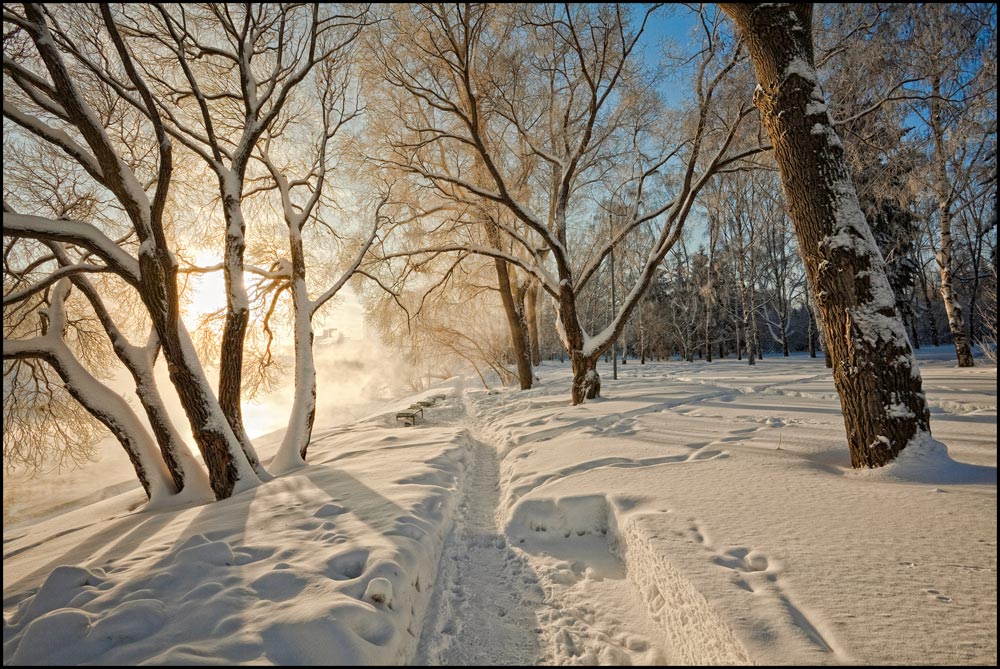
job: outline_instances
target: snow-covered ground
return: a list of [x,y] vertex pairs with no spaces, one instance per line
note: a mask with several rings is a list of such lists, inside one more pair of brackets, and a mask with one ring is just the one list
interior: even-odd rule
[[[164,512],[131,511],[143,501],[137,489],[37,523],[4,531],[4,664],[269,663],[281,664],[668,663],[996,663],[996,367],[958,368],[940,352],[920,356],[935,437],[949,447],[947,457],[931,445],[874,474],[850,471],[838,401],[823,360],[766,358],[754,369],[734,360],[625,365],[617,382],[602,368],[603,399],[569,407],[569,364],[545,363],[533,391],[485,391],[457,381],[424,394],[445,394],[417,427],[396,427],[391,410],[408,405],[416,396],[354,425],[318,429],[310,453],[311,465],[221,503]],[[264,457],[276,448],[280,434],[257,440]]]

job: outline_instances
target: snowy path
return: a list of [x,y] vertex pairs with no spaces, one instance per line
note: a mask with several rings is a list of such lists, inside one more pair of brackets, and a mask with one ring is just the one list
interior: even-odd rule
[[[473,452],[453,530],[444,547],[432,598],[414,662],[418,665],[445,665],[630,664],[651,665],[667,663],[669,656],[662,628],[649,617],[636,586],[627,577],[625,567],[611,551],[603,534],[570,537],[507,537],[499,522],[500,487],[497,448],[489,443],[489,435],[475,429],[475,417],[465,421],[472,432]],[[462,401],[468,414],[474,412],[469,402]]]
[[498,468],[495,449],[481,442],[475,442],[472,462],[466,476],[455,526],[444,547],[436,580],[436,585],[414,663],[420,665],[533,665],[539,662],[536,610],[543,596],[530,570],[497,530],[496,511],[499,497]]

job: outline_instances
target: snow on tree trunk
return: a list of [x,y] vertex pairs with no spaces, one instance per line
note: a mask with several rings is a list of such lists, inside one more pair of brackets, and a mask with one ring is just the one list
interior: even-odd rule
[[255,472],[262,477],[266,476],[244,427],[241,406],[243,361],[246,331],[249,321],[249,300],[246,292],[244,275],[245,223],[241,207],[242,181],[234,172],[229,172],[220,178],[226,227],[224,261],[224,272],[227,301],[227,308],[220,349],[218,397],[221,409]]
[[153,440],[135,414],[122,397],[101,383],[86,370],[63,342],[53,342],[51,356],[46,358],[62,379],[68,392],[96,418],[109,429],[125,450],[151,503],[158,503],[177,491],[169,472],[159,455]]
[[185,327],[180,318],[176,285],[176,262],[168,251],[158,249],[154,252],[140,252],[139,263],[140,268],[139,293],[151,316],[161,342],[170,380],[175,389],[208,472],[212,489],[217,499],[224,499],[237,492],[259,484],[260,480],[247,458],[227,421],[213,392]]
[[306,283],[306,268],[300,229],[297,222],[289,223],[289,237],[292,261],[292,281],[291,286],[294,314],[294,339],[295,361],[294,396],[287,429],[282,443],[270,466],[275,474],[282,474],[304,465],[316,414],[316,374],[313,354],[312,303],[308,297]]
[[38,357],[50,364],[62,380],[68,393],[93,416],[109,429],[125,450],[151,503],[158,503],[176,493],[177,489],[164,462],[160,457],[155,443],[132,409],[122,397],[95,378],[81,363],[62,339],[66,325],[65,301],[70,289],[70,281],[64,278],[52,289],[51,306],[48,310],[48,329],[46,335],[26,342],[4,342],[4,357],[16,357],[21,353],[35,353],[31,357]]
[[[131,344],[119,329],[94,285],[82,274],[70,276],[71,281],[87,298],[110,340],[115,354],[132,375],[137,395],[148,419],[162,457],[178,491],[185,491],[185,498],[206,501],[212,498],[208,477],[187,449],[169,416],[155,381],[153,369],[154,363],[152,351],[160,345],[154,331],[145,347],[137,347]],[[69,260],[60,244],[48,244],[62,264],[67,264]]]
[[541,364],[541,357],[539,337],[539,320],[538,299],[541,287],[538,281],[531,280],[525,293],[525,316],[527,321],[531,358],[531,364],[536,367]]
[[853,467],[879,467],[891,461],[909,444],[930,434],[929,415],[918,370],[885,273],[884,263],[859,204],[848,170],[842,146],[834,129],[813,64],[810,5],[749,5],[723,4],[723,8],[744,32],[759,81],[754,98],[772,143],[810,284],[813,288],[834,365],[834,380],[840,397]]
[[204,470],[194,458],[170,418],[155,380],[152,360],[147,358],[147,364],[135,366],[134,370],[130,369],[135,382],[137,395],[149,421],[164,460],[180,492],[188,499],[207,501],[213,497],[209,479]]

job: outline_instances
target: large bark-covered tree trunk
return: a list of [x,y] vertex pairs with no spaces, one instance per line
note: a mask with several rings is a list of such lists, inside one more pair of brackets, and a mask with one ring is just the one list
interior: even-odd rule
[[805,300],[807,324],[807,345],[810,358],[816,358],[816,343],[814,323],[814,316],[813,309],[810,302],[810,295],[809,290],[805,290]]
[[596,368],[597,360],[609,347],[588,352],[585,349],[584,333],[579,323],[573,291],[567,282],[561,285],[557,315],[557,326],[563,344],[569,354],[573,375],[571,391],[571,400],[573,405],[581,404],[588,399],[594,399],[600,395],[601,380]]
[[139,292],[150,313],[160,339],[170,378],[189,422],[193,435],[209,474],[212,489],[217,499],[227,498],[237,491],[261,482],[247,460],[238,440],[228,424],[210,387],[187,331],[180,320],[176,287],[176,267],[171,258],[140,254],[141,278]]
[[231,176],[227,181],[220,175],[220,188],[223,195],[223,208],[226,225],[224,267],[227,301],[227,308],[221,343],[219,367],[218,401],[227,420],[248,460],[258,476],[266,478],[266,474],[246,432],[242,416],[242,378],[245,341],[250,311],[244,276],[245,224],[240,203],[242,183]]
[[812,5],[721,5],[745,34],[758,81],[754,99],[771,139],[807,274],[814,292],[834,365],[834,379],[841,401],[853,467],[885,466],[913,441],[929,437],[929,415],[918,370],[884,270],[884,263],[858,202],[839,138],[835,132],[815,70],[811,35]]
[[[512,346],[517,367],[517,375],[521,390],[531,389],[533,377],[531,362],[530,345],[528,339],[528,329],[525,322],[523,311],[523,296],[515,297],[513,290],[508,262],[495,257],[494,263],[501,300],[508,325]],[[499,231],[491,222],[485,222],[491,245],[499,250],[501,244]]]
[[600,377],[596,370],[598,357],[579,354],[571,356],[571,360],[573,372],[572,401],[574,405],[582,403],[587,399],[593,399],[600,396],[601,384]]
[[[509,285],[516,321],[512,323],[512,339],[516,337],[520,339],[520,346],[515,345],[514,350],[517,360],[518,376],[521,389],[531,389],[533,382],[533,368],[531,360],[530,330],[528,324],[526,314],[526,296],[521,284],[517,279],[516,270],[514,275],[510,277],[511,281]],[[511,274],[509,265],[507,275]],[[517,353],[520,347],[521,352]]]

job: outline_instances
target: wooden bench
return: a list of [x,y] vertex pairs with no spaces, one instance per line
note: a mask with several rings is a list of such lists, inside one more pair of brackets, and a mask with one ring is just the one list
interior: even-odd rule
[[402,421],[405,426],[412,426],[424,419],[423,407],[415,405],[411,405],[408,409],[396,412],[396,421],[398,422]]

